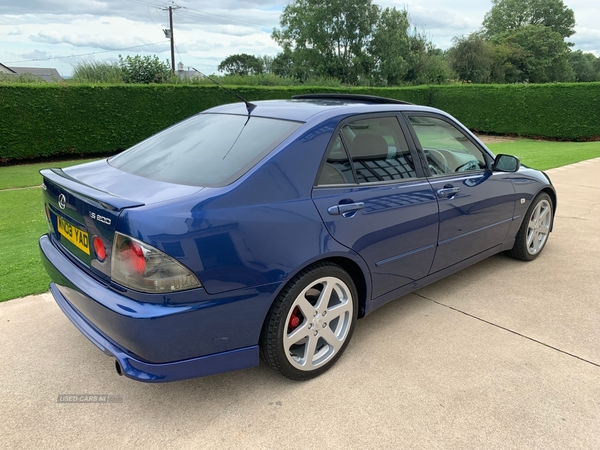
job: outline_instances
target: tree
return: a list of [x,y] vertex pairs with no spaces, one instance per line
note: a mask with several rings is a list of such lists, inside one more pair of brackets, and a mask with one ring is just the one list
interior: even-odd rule
[[460,80],[473,83],[487,83],[491,81],[492,68],[494,64],[492,44],[486,41],[480,33],[473,33],[466,37],[462,36],[453,38],[453,47],[449,49],[448,54],[449,61],[452,68],[456,73]]
[[284,50],[273,60],[272,69],[274,73],[284,76],[290,76],[304,81],[310,78],[335,79],[347,84],[375,85],[394,85],[410,83],[445,82],[451,72],[443,54],[422,34],[415,29],[411,29],[408,12],[394,8],[381,9],[370,0],[294,0],[284,10],[280,18],[281,29],[274,29],[272,37]]
[[285,7],[280,17],[281,28],[273,31],[272,37],[283,49],[285,54],[291,56],[294,66],[306,69],[297,71],[296,75],[305,78],[312,75],[339,79],[345,83],[355,83],[364,73],[365,61],[368,57],[367,49],[376,23],[379,17],[379,7],[370,0],[295,0]]
[[370,62],[372,65],[368,71],[372,71],[376,80],[382,82],[387,85],[397,85],[403,82],[410,68],[410,63],[408,59],[410,51],[410,41],[408,33],[410,25],[407,11],[394,8],[386,8],[381,14],[377,23],[376,30],[369,45],[369,53],[372,57]]
[[414,84],[444,84],[455,78],[455,74],[451,68],[447,58],[446,53],[439,49],[435,48],[431,42],[429,42],[427,51],[422,62],[422,67],[421,76],[416,79]]
[[221,72],[226,72],[226,74],[232,74],[244,76],[262,74],[264,70],[264,62],[261,58],[243,53],[241,54],[235,54],[228,57],[219,64],[218,69]]
[[264,74],[273,74],[273,65],[275,58],[275,57],[267,55],[263,55],[263,56],[258,57],[262,63],[263,71]]
[[429,84],[441,84],[452,78],[452,72],[443,52],[435,47],[432,42],[427,40],[424,35],[414,29],[409,36],[409,53],[408,55],[409,69],[404,79],[405,83],[416,85]]
[[574,80],[573,70],[568,63],[568,58],[570,51],[569,47],[560,34],[545,26],[528,25],[512,32],[508,32],[497,37],[497,43],[512,49],[507,61],[519,71],[519,79],[510,81],[537,83],[568,81]]
[[576,81],[582,82],[600,81],[600,58],[596,58],[592,53],[585,53],[580,50],[570,53],[568,61],[570,65],[573,69]]
[[518,46],[503,42],[490,43],[491,55],[492,61],[490,77],[490,83],[517,83],[527,81],[521,70],[516,63],[523,60],[527,57],[527,51]]
[[171,80],[172,75],[170,63],[168,61],[162,62],[155,56],[143,56],[137,55],[133,57],[127,55],[124,60],[120,54],[118,63],[123,75],[123,81],[126,83],[142,83],[146,84],[153,83],[165,83]]
[[514,31],[528,25],[544,26],[559,34],[562,38],[566,38],[574,34],[575,19],[573,10],[567,7],[562,0],[492,0],[493,7],[484,17],[483,26],[487,37],[491,38],[509,31]]

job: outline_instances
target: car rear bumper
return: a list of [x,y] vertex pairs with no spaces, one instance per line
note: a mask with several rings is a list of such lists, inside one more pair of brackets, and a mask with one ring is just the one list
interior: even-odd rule
[[58,305],[76,327],[105,354],[112,356],[117,360],[122,374],[139,381],[154,382],[172,381],[224,372],[258,365],[259,360],[258,339],[263,322],[278,284],[236,291],[217,296],[208,294],[201,288],[189,293],[192,302],[179,304],[139,302],[122,295],[89,275],[55,247],[48,236],[41,236],[39,243],[43,262],[53,281],[50,286],[51,292]]
[[59,290],[55,283],[51,283],[50,288],[52,294],[57,303],[64,313],[79,330],[83,334],[106,355],[114,357],[117,362],[117,373],[136,380],[146,382],[165,382],[203,376],[250,367],[258,365],[259,355],[258,345],[187,360],[168,363],[156,364],[145,362],[130,356],[122,349],[110,341],[86,322],[68,302]]

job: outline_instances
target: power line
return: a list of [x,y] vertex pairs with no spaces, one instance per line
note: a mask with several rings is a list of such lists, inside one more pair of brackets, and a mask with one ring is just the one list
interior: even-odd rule
[[183,7],[185,9],[189,11],[194,11],[190,15],[207,19],[211,18],[205,16],[211,16],[218,19],[222,22],[226,21],[230,23],[232,22],[236,22],[241,25],[250,26],[262,29],[263,28],[267,28],[262,26],[255,23],[239,19],[234,18],[212,13],[210,13],[194,9],[193,8]]
[[148,17],[149,17],[154,26],[162,31],[162,28],[158,27],[154,21],[151,15],[150,10],[150,6],[148,6],[147,9],[148,13]]
[[162,8],[164,7],[164,3],[162,4],[158,4],[143,0],[124,0],[126,1],[142,5],[147,6],[158,8]]
[[[187,15],[198,17],[214,22],[225,24],[251,26],[260,29],[267,28],[266,26],[262,26],[253,22],[242,20],[244,19],[238,19],[228,16],[207,12],[192,8],[179,6],[173,9],[178,9],[185,10]],[[159,4],[146,0],[124,0],[129,2],[149,7],[153,7],[157,9],[168,10],[168,6],[165,6],[165,3]]]
[[[183,6],[179,6],[178,9],[185,10],[187,14],[209,20],[210,21],[219,23],[235,25],[242,25],[254,27],[259,29],[268,28],[267,26],[263,26],[256,23],[219,14],[203,11],[196,9]],[[155,3],[149,0],[125,0],[125,1],[149,7],[153,7],[159,9],[167,10],[166,2],[161,4]]]
[[12,64],[17,63],[39,61],[43,61],[59,59],[73,58],[77,57],[94,55],[98,54],[115,52],[127,50],[154,45],[163,44],[166,41],[161,41],[159,42],[145,44],[129,47],[118,49],[94,52],[83,54],[72,55],[52,57],[46,58],[39,58],[23,60],[15,61],[5,61],[4,64]]
[[183,64],[183,60],[176,44],[175,43],[175,48],[180,59],[180,63],[181,61]]

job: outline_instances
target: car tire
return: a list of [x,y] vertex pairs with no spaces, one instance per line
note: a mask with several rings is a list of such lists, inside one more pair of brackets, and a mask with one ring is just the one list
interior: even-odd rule
[[302,271],[291,280],[277,297],[270,311],[262,331],[260,346],[262,359],[268,363],[273,369],[292,380],[304,381],[319,376],[333,366],[343,353],[351,338],[357,318],[358,308],[358,295],[351,277],[340,266],[326,262],[316,264]]
[[547,242],[553,222],[553,205],[552,200],[547,193],[542,192],[535,197],[527,211],[517,235],[513,248],[508,253],[511,257],[524,261],[530,261],[538,257],[543,250]]

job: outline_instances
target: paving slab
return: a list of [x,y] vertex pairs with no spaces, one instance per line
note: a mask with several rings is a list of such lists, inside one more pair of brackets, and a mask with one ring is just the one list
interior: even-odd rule
[[[541,258],[531,263],[522,263],[499,255],[387,305],[357,323],[356,333],[346,352],[333,369],[315,380],[299,384],[282,378],[263,365],[252,369],[167,384],[142,384],[116,375],[113,363],[74,328],[48,294],[0,303],[0,448],[221,448],[291,448],[540,449],[600,449],[600,362],[598,320],[600,316],[597,239],[593,224],[600,222],[600,210],[593,182],[600,170],[600,159],[549,172],[560,194],[555,230]],[[123,398],[121,403],[58,403],[60,394],[109,394]]]
[[600,234],[597,230],[600,217],[600,185],[594,182],[600,173],[600,159],[595,159],[548,171],[558,192],[558,207],[553,231],[541,256],[532,262],[517,262],[500,254],[418,291],[421,295],[505,327],[594,362],[600,364],[600,248]]

